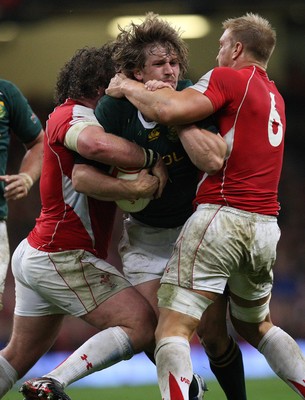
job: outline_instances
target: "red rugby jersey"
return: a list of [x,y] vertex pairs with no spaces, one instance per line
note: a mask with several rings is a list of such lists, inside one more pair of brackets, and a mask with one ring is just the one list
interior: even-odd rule
[[225,139],[228,145],[229,153],[222,169],[215,176],[203,176],[198,188],[194,204],[209,203],[226,205],[247,211],[270,215],[277,215],[280,208],[278,200],[278,187],[282,166],[284,146],[284,137],[286,125],[284,100],[278,91],[273,81],[269,80],[265,71],[255,66],[251,66],[238,70],[226,67],[217,67],[206,74],[192,87],[207,96],[213,104],[220,133]]
[[64,104],[54,109],[47,122],[44,146],[44,154],[42,172],[40,180],[40,190],[42,205],[41,213],[28,237],[29,242],[33,247],[49,252],[55,252],[74,249],[84,249],[102,258],[107,258],[107,250],[112,230],[116,206],[114,202],[99,201],[77,192],[73,189],[71,177],[74,161],[74,153],[64,146],[65,135],[72,124],[83,121],[97,121],[92,110],[68,98]]

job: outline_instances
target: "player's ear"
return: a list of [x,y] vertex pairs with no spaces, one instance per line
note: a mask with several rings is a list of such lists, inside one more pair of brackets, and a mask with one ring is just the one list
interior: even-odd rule
[[137,81],[141,81],[142,83],[143,77],[142,73],[140,69],[135,69],[133,73],[135,78]]
[[242,52],[244,48],[243,44],[240,42],[236,42],[233,47],[232,55],[232,59],[235,60],[237,59]]

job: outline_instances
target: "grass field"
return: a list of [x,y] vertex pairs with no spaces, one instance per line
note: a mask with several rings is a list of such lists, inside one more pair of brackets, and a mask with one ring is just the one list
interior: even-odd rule
[[[160,400],[160,394],[157,386],[135,386],[129,387],[121,386],[123,387],[109,388],[71,388],[66,391],[72,400]],[[265,380],[247,380],[247,386],[248,400],[296,400],[301,398],[281,381],[278,379],[267,379]],[[216,381],[210,381],[208,384],[209,391],[205,394],[205,400],[226,400],[225,396]],[[2,400],[22,400],[22,395],[16,391],[18,390],[11,390]]]

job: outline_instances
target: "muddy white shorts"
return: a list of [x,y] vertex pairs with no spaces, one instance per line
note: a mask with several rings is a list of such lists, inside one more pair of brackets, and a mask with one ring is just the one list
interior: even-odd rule
[[153,227],[142,223],[129,216],[124,221],[123,235],[118,248],[120,256],[122,261],[124,274],[129,281],[134,285],[136,285],[156,279],[161,279],[166,265],[172,253],[175,242],[181,230],[181,226],[176,228],[163,228]]
[[280,236],[280,230],[278,226],[276,217],[242,211],[234,208],[216,205],[205,204],[198,207],[196,211],[188,220],[182,230],[175,246],[173,254],[168,263],[161,282],[173,284],[185,288],[190,288],[222,294],[227,283],[230,291],[244,299],[251,300],[256,300],[267,296],[271,291],[273,283],[273,274],[272,270],[276,257],[276,249]]
[[54,314],[69,314],[78,317],[88,313],[93,310],[100,304],[118,292],[131,285],[116,268],[105,261],[96,257],[92,254],[83,250],[72,250],[53,253],[41,251],[31,247],[25,238],[19,245],[12,256],[12,271],[15,278],[16,290],[16,297],[15,314],[22,316],[40,316]]

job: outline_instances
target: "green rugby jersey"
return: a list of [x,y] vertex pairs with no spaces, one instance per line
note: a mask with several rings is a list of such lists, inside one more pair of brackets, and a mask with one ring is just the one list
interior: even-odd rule
[[[8,150],[12,132],[24,143],[32,142],[39,134],[42,128],[42,126],[39,120],[32,110],[27,100],[18,88],[10,81],[0,79],[0,175],[4,175],[6,172],[8,157]],[[0,219],[6,219],[8,211],[7,203],[3,195],[4,187],[4,183],[0,181]]]
[[[152,149],[156,151],[162,156],[164,161],[168,168],[169,175],[169,179],[160,199],[152,200],[146,208],[139,212],[132,214],[136,219],[145,224],[157,227],[169,228],[183,225],[187,218],[192,214],[193,210],[192,202],[194,198],[198,181],[198,170],[191,162],[182,145],[174,128],[161,125],[155,122],[149,122],[145,121],[142,115],[126,98],[118,99],[107,96],[103,96],[96,108],[95,113],[97,118],[106,131],[125,138],[138,144],[143,147]],[[178,91],[186,87],[192,85],[192,81],[187,80],[179,82]]]

